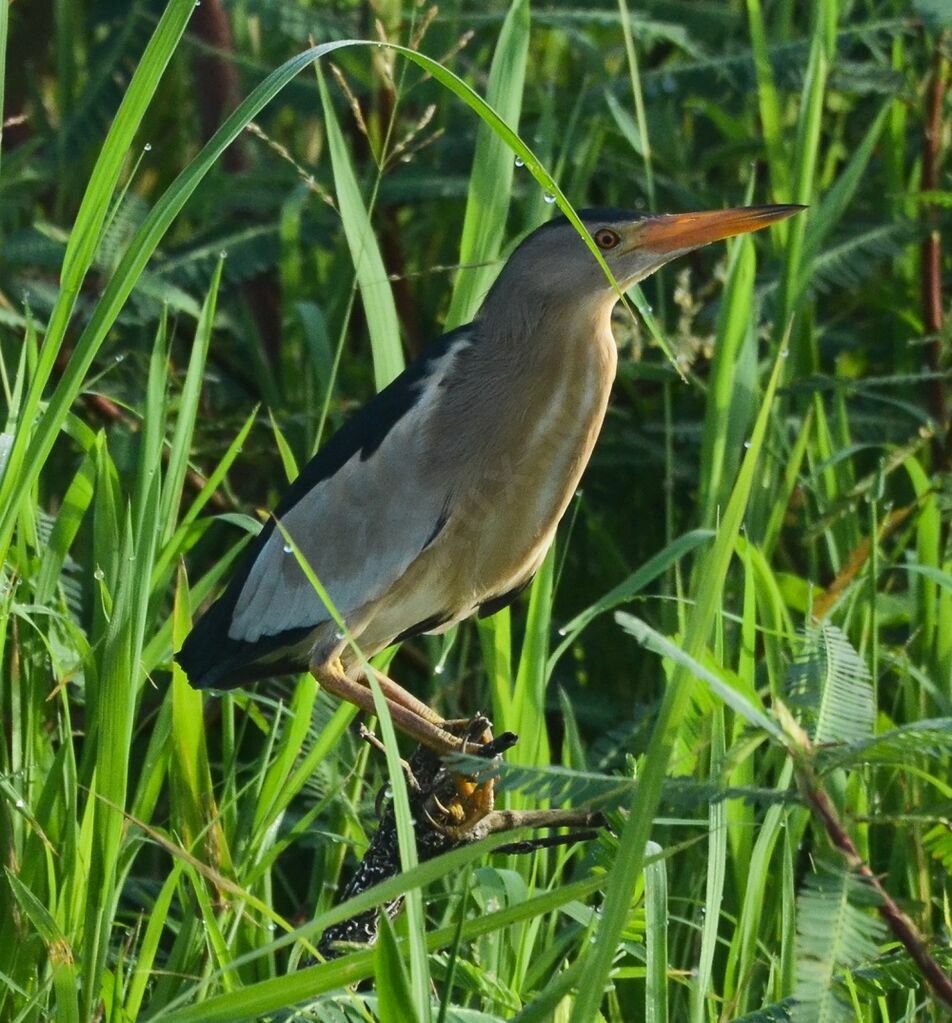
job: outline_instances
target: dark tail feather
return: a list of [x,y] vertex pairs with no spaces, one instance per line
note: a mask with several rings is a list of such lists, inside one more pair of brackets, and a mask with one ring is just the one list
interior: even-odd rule
[[230,689],[268,677],[305,669],[307,665],[306,649],[302,651],[302,643],[314,628],[310,627],[290,629],[272,636],[263,636],[252,642],[237,640],[228,636],[231,609],[220,599],[198,621],[175,656],[175,660],[185,672],[192,687],[198,689]]

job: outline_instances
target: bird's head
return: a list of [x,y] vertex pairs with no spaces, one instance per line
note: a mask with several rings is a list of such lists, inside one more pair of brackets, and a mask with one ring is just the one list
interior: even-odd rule
[[[676,214],[650,214],[618,209],[594,209],[580,211],[579,215],[622,291],[651,274],[671,259],[708,243],[758,230],[803,210],[800,205],[770,205]],[[493,293],[506,292],[507,297],[522,294],[552,309],[560,304],[609,301],[616,292],[607,275],[573,225],[563,216],[531,232],[511,255],[487,301],[492,302]]]

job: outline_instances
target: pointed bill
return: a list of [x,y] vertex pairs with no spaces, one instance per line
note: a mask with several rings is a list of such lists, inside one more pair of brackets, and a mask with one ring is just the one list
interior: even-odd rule
[[769,205],[679,214],[666,214],[650,217],[643,223],[640,235],[640,246],[661,253],[692,249],[708,243],[759,230],[802,211],[806,207],[799,205]]

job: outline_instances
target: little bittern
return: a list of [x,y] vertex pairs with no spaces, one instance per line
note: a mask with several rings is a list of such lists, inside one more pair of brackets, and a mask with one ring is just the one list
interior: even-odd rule
[[[339,430],[300,474],[250,547],[225,592],[200,619],[176,657],[195,687],[230,688],[262,677],[309,668],[325,688],[373,713],[373,698],[350,638],[367,657],[411,635],[442,632],[475,613],[484,617],[506,606],[526,587],[543,560],[591,454],[605,414],[617,362],[609,317],[620,294],[570,222],[558,218],[530,234],[515,250],[486,296],[474,322],[446,334]],[[800,211],[800,206],[777,205],[673,215],[649,215],[617,209],[584,210],[580,217],[622,289],[642,279],[673,258],[706,243],[760,229]],[[396,726],[440,754],[460,749],[460,741],[434,711],[388,678],[377,675]],[[298,553],[310,565],[347,628],[343,633],[299,564]]]

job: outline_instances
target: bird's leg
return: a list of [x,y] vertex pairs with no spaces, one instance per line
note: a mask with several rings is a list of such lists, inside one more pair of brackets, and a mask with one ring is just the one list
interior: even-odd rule
[[[515,744],[516,735],[505,733],[493,739],[490,720],[479,714],[467,721],[447,722],[414,696],[379,671],[373,669],[388,707],[394,726],[440,756],[462,753],[493,758]],[[444,830],[448,836],[465,834],[494,811],[494,776],[479,778],[450,771],[454,786],[445,803],[433,796],[434,824]],[[350,679],[338,658],[311,665],[311,670],[318,682],[329,692],[356,705],[368,713],[375,714],[374,698],[368,681]]]
[[[400,705],[433,724],[445,729],[448,723],[435,711],[382,672],[376,669],[372,669],[384,695],[389,701]],[[363,682],[362,684],[369,685],[369,683]]]
[[[381,686],[394,726],[440,756],[458,753],[477,755],[481,752],[481,745],[459,738],[431,720],[387,695],[387,691]],[[338,658],[320,663],[312,663],[311,672],[320,684],[330,693],[355,705],[371,715],[376,713],[373,695],[369,685],[349,678]]]

